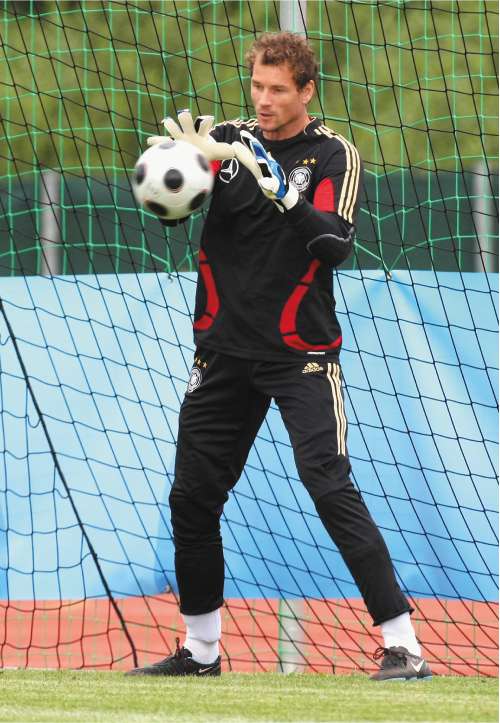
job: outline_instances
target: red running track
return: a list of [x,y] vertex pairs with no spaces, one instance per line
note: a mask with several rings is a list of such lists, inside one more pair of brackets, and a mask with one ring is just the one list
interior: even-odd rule
[[[118,599],[116,603],[130,637],[125,634],[116,611],[107,599],[88,599],[84,601],[0,601],[0,666],[11,667],[127,670],[135,664],[130,641],[135,645],[137,661],[141,664],[162,658],[174,649],[176,635],[182,636],[183,627],[174,595],[166,594],[161,596]],[[498,605],[493,603],[428,599],[412,599],[416,610],[413,617],[424,652],[435,673],[444,674],[497,676],[498,672],[498,650],[497,639]],[[296,643],[306,671],[344,673],[374,670],[376,666],[371,657],[381,639],[360,599],[318,600],[303,600],[303,611],[300,615],[301,640]],[[228,599],[223,609],[223,669],[241,672],[276,671],[279,664],[279,652],[283,649],[279,639],[279,601],[259,599]]]

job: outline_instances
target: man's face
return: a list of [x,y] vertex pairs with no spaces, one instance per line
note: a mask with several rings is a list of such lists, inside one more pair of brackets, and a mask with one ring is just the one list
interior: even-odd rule
[[307,105],[314,93],[314,82],[310,81],[304,88],[299,89],[296,84],[291,70],[288,64],[276,65],[266,65],[260,62],[259,55],[254,64],[251,82],[251,97],[257,116],[259,125],[263,132],[265,137],[271,140],[279,140],[291,137],[300,132],[308,122]]

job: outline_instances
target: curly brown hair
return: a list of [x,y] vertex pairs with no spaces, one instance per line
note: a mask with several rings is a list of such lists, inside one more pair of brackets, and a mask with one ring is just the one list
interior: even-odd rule
[[275,65],[288,64],[292,72],[297,88],[302,89],[312,79],[316,85],[319,67],[314,55],[314,52],[304,37],[296,33],[282,31],[284,32],[265,32],[255,40],[246,54],[245,59],[251,75],[258,55],[260,62],[266,65]]

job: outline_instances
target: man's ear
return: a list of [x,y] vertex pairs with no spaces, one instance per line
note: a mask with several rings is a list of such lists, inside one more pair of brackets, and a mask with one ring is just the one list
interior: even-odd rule
[[302,99],[306,106],[311,100],[314,94],[315,90],[315,84],[314,80],[311,80],[301,89]]

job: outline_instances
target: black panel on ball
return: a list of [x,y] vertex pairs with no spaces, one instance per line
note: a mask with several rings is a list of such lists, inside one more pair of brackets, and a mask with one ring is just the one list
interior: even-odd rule
[[161,216],[167,216],[168,212],[167,208],[164,206],[155,202],[150,201],[146,201],[145,204],[146,208],[156,215]]
[[136,184],[138,185],[142,183],[145,177],[146,171],[146,167],[144,163],[140,163],[142,164],[138,164],[135,168],[135,172],[134,179]]
[[170,169],[165,173],[164,180],[164,184],[169,190],[174,192],[180,190],[184,182],[184,177],[178,169]]
[[198,154],[197,157],[199,164],[204,171],[208,172],[209,170],[209,164],[204,155]]
[[202,192],[198,194],[190,201],[189,208],[192,212],[193,211],[199,207],[200,206],[201,206],[207,195],[207,193],[206,192]]
[[175,141],[172,139],[167,139],[158,146],[162,149],[169,149],[175,146]]

